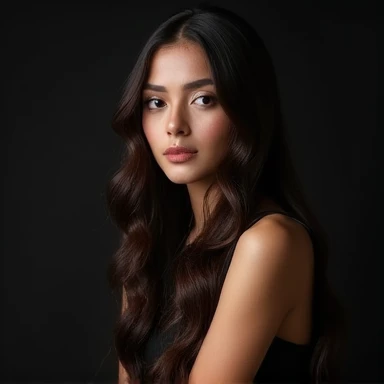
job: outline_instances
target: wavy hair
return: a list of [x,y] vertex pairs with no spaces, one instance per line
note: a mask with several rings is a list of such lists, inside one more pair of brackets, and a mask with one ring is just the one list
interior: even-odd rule
[[[190,371],[212,319],[237,240],[257,213],[261,196],[267,196],[310,227],[315,256],[311,374],[314,382],[337,380],[340,366],[339,356],[343,329],[343,312],[339,302],[330,290],[326,274],[328,259],[328,238],[308,205],[292,162],[284,132],[278,89],[273,64],[265,46],[255,30],[242,18],[230,11],[216,6],[204,5],[197,8],[187,9],[174,14],[154,31],[143,48],[129,76],[120,102],[113,118],[112,127],[125,143],[125,149],[120,166],[107,186],[107,202],[110,215],[121,233],[121,242],[110,263],[108,271],[110,286],[125,296],[128,308],[119,315],[114,328],[116,350],[119,360],[132,379],[138,379],[142,382],[186,382]],[[189,41],[200,45],[208,57],[219,101],[232,123],[228,155],[218,169],[215,181],[206,193],[204,200],[204,228],[189,248],[184,243],[193,219],[191,206],[186,186],[172,183],[156,163],[142,130],[142,87],[148,76],[152,55],[162,46],[175,44],[181,41]],[[173,328],[174,340],[158,358],[153,366],[146,367],[143,358],[145,344],[155,325],[164,330]],[[215,186],[216,206],[210,210],[207,204]]]

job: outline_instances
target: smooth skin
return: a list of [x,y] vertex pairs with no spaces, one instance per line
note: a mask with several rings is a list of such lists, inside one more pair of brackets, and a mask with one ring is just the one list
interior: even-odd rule
[[[261,219],[241,235],[236,246],[223,286],[215,314],[189,376],[189,383],[245,383],[252,382],[272,341],[275,336],[297,344],[309,343],[311,328],[311,310],[313,275],[313,251],[311,239],[303,226],[283,214],[271,214]],[[215,171],[227,152],[230,122],[224,111],[215,98],[215,86],[206,81],[199,84],[199,79],[213,79],[205,51],[195,44],[187,41],[158,49],[152,60],[146,88],[143,92],[143,130],[156,160],[167,177],[173,182],[187,185],[195,220],[195,225],[187,242],[192,241],[202,226],[202,203],[205,191],[214,179]],[[175,144],[192,147],[198,151],[197,155],[186,163],[176,164],[170,162],[163,154],[168,147]],[[259,208],[282,210],[274,201],[265,198]],[[119,384],[127,383],[128,375],[119,363]],[[127,307],[127,303],[123,303],[123,309]]]
[[[143,94],[142,124],[144,133],[158,164],[168,178],[174,183],[187,185],[196,224],[195,232],[200,231],[203,220],[203,200],[205,192],[214,179],[216,170],[228,151],[228,143],[231,122],[217,99],[213,78],[206,55],[199,45],[188,42],[180,42],[175,45],[165,46],[159,49],[155,54],[152,60],[149,74]],[[186,146],[199,151],[194,157],[185,163],[171,163],[163,153],[170,146]]]
[[245,383],[252,382],[272,341],[275,336],[297,344],[307,344],[310,338],[311,322],[310,310],[313,273],[313,261],[312,242],[303,226],[280,214],[266,216],[244,233],[238,241],[221,293],[217,309],[189,377],[189,383]]

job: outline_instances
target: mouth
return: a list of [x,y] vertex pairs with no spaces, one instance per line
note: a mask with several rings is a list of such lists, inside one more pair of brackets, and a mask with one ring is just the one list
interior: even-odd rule
[[170,153],[165,155],[170,162],[175,163],[182,163],[187,161],[195,157],[197,153],[198,152],[182,152],[178,153]]

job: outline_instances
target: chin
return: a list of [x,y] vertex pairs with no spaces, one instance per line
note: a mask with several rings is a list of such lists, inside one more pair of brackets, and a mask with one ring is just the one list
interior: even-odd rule
[[189,177],[182,176],[178,177],[179,176],[174,176],[168,175],[166,174],[167,177],[172,183],[177,184],[188,184],[193,182],[197,180],[195,180]]
[[166,176],[172,183],[177,184],[185,184],[202,183],[207,184],[205,183],[210,183],[214,180],[213,179],[212,175],[206,176],[208,175],[191,175],[191,174],[187,176],[184,171],[182,174],[176,175],[178,174],[172,174],[170,171],[169,173],[165,173]]

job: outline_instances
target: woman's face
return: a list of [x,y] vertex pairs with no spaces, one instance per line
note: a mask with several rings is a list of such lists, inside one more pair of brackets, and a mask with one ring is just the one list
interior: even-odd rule
[[[216,92],[210,67],[204,51],[199,45],[188,42],[182,42],[175,45],[162,47],[154,54],[151,64],[147,81],[144,85],[143,96],[142,124],[144,132],[156,161],[165,174],[172,182],[180,184],[189,184],[198,182],[211,183],[214,179],[214,174],[227,152],[230,127],[230,121],[216,98]],[[180,146],[187,147],[192,153],[169,154],[165,153],[168,148],[174,148]]]

